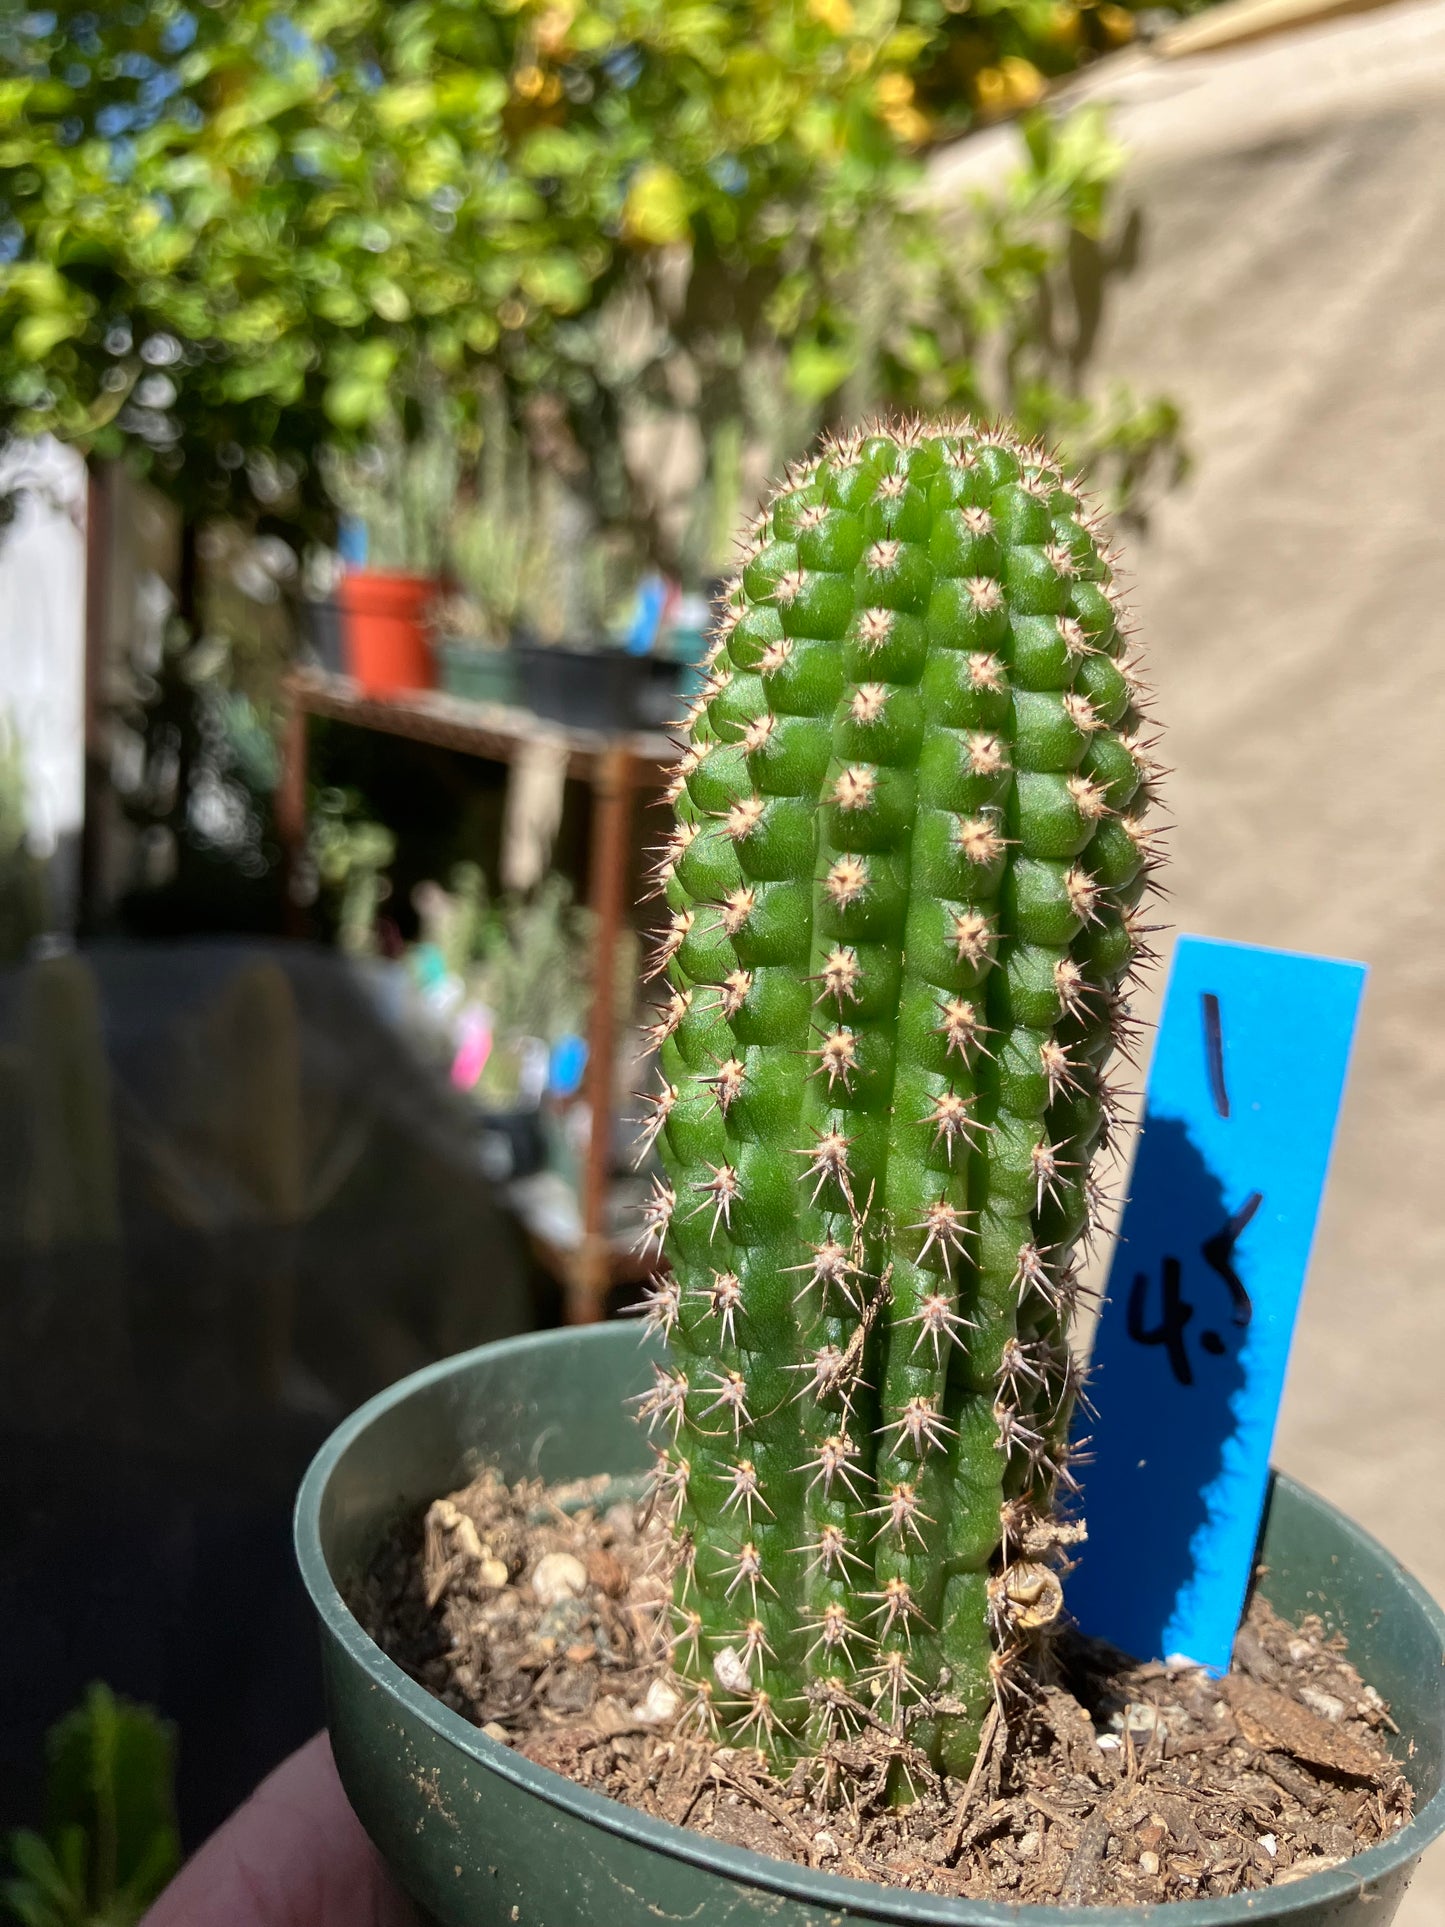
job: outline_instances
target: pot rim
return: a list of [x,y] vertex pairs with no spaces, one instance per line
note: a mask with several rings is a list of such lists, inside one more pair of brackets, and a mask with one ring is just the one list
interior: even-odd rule
[[[693,1833],[585,1788],[495,1742],[412,1680],[373,1641],[347,1607],[330,1573],[321,1542],[320,1517],[324,1493],[335,1468],[356,1439],[382,1415],[443,1379],[465,1375],[484,1359],[493,1362],[558,1341],[594,1343],[615,1333],[616,1326],[601,1325],[527,1334],[485,1344],[422,1368],[375,1395],[342,1421],[315,1456],[300,1486],[294,1513],[294,1543],[303,1581],[322,1623],[350,1657],[442,1739],[482,1766],[550,1805],[643,1848],[797,1901],[829,1906],[907,1927],[1088,1927],[1088,1921],[1158,1921],[1162,1927],[1229,1927],[1244,1920],[1286,1923],[1328,1901],[1347,1899],[1418,1858],[1445,1829],[1445,1782],[1398,1833],[1338,1866],[1277,1889],[1177,1902],[1081,1907],[967,1901],[819,1872]],[[1413,1576],[1378,1541],[1299,1482],[1276,1470],[1271,1479],[1345,1521],[1365,1547],[1397,1581],[1430,1625],[1445,1655],[1445,1614]]]
[[419,585],[431,590],[438,586],[439,579],[436,574],[408,568],[394,568],[368,564],[347,565],[338,578],[338,585],[346,582],[366,584],[377,583]]
[[440,592],[440,579],[413,571],[361,567],[348,569],[341,577],[336,588],[336,601],[345,616],[364,618],[377,616],[405,618],[435,601]]

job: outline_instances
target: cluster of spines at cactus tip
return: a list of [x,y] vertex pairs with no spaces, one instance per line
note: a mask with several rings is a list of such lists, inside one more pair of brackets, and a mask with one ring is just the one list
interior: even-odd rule
[[654,1491],[672,1525],[673,1661],[700,1724],[785,1759],[860,1723],[890,1728],[946,1771],[968,1770],[990,1704],[1008,1711],[1029,1673],[1021,1661],[1060,1618],[1062,1549],[1077,1532],[1055,1510],[1075,1489],[1069,1429],[1080,1388],[1068,1332],[1081,1287],[1073,1256],[1108,1204],[1090,1169],[1121,1121],[1105,1062],[1130,1037],[1126,981],[1149,953],[1140,906],[1156,859],[1143,814],[1156,770],[1108,554],[1078,488],[1039,447],[964,425],[888,427],[828,442],[767,501],[728,589],[668,795],[676,814],[653,875],[669,914],[651,965],[665,992],[650,1033],[658,1064],[643,1135],[662,1165],[645,1208],[645,1245],[663,1260],[647,1309],[668,1350],[639,1406],[656,1451]]

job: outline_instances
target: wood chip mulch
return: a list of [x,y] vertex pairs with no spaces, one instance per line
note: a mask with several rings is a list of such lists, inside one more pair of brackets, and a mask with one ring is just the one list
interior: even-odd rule
[[[1134,1663],[1103,1645],[1067,1635],[1056,1648],[1058,1669],[1025,1722],[1003,1733],[994,1721],[970,1784],[938,1778],[904,1736],[860,1705],[857,1735],[781,1781],[757,1754],[685,1729],[657,1634],[665,1587],[655,1573],[657,1540],[628,1503],[607,1504],[607,1480],[551,1490],[485,1475],[394,1529],[349,1602],[364,1628],[396,1662],[458,1713],[536,1762],[666,1821],[794,1863],[922,1891],[973,1898],[1074,1905],[1161,1902],[1268,1888],[1335,1865],[1404,1825],[1412,1793],[1384,1741],[1394,1722],[1317,1618],[1289,1626],[1256,1597],[1241,1628],[1231,1675],[1218,1682],[1197,1669]],[[901,1758],[919,1798],[905,1808],[888,1804],[887,1784]]]

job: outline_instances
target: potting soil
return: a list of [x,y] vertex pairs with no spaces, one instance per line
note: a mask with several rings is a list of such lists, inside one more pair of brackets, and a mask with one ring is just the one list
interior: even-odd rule
[[[530,1759],[665,1821],[787,1861],[919,1891],[973,1898],[1076,1905],[1174,1901],[1282,1886],[1343,1861],[1406,1823],[1412,1792],[1386,1745],[1390,1712],[1316,1618],[1290,1626],[1256,1597],[1240,1631],[1231,1673],[1220,1681],[1191,1666],[1136,1663],[1104,1645],[1066,1634],[1026,1710],[1006,1724],[992,1716],[969,1783],[940,1778],[882,1704],[856,1703],[845,1736],[783,1780],[751,1749],[728,1745],[690,1720],[685,1692],[668,1667],[664,1535],[629,1503],[608,1504],[606,1479],[551,1490],[487,1475],[396,1525],[349,1603],[370,1634],[397,1663],[454,1710]],[[904,1807],[888,1797],[901,1775],[917,1796]]]

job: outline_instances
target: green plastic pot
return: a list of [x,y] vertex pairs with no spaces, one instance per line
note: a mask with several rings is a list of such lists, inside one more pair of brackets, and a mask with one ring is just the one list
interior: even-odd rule
[[516,660],[510,648],[489,648],[448,638],[439,643],[435,650],[441,687],[444,693],[472,701],[516,706],[520,694]]
[[489,1739],[410,1680],[364,1634],[337,1590],[362,1567],[396,1514],[452,1490],[489,1462],[507,1476],[565,1480],[606,1471],[629,1476],[646,1466],[645,1445],[622,1400],[648,1383],[647,1353],[631,1327],[602,1326],[523,1337],[487,1346],[419,1372],[364,1405],[337,1430],[310,1468],[297,1501],[296,1538],[301,1570],[319,1616],[330,1729],[338,1770],[354,1808],[401,1884],[438,1927],[659,1927],[663,1922],[821,1927],[867,1922],[1012,1927],[1132,1927],[1146,1919],[1183,1927],[1286,1921],[1293,1927],[1388,1927],[1424,1848],[1445,1826],[1445,1618],[1390,1555],[1333,1509],[1283,1476],[1275,1476],[1264,1533],[1262,1590],[1275,1608],[1292,1619],[1312,1611],[1346,1634],[1359,1669],[1391,1702],[1419,1812],[1407,1829],[1344,1865],[1277,1890],[1156,1907],[1076,1909],[985,1904],[910,1893],[788,1865],[675,1828],[575,1785]]

